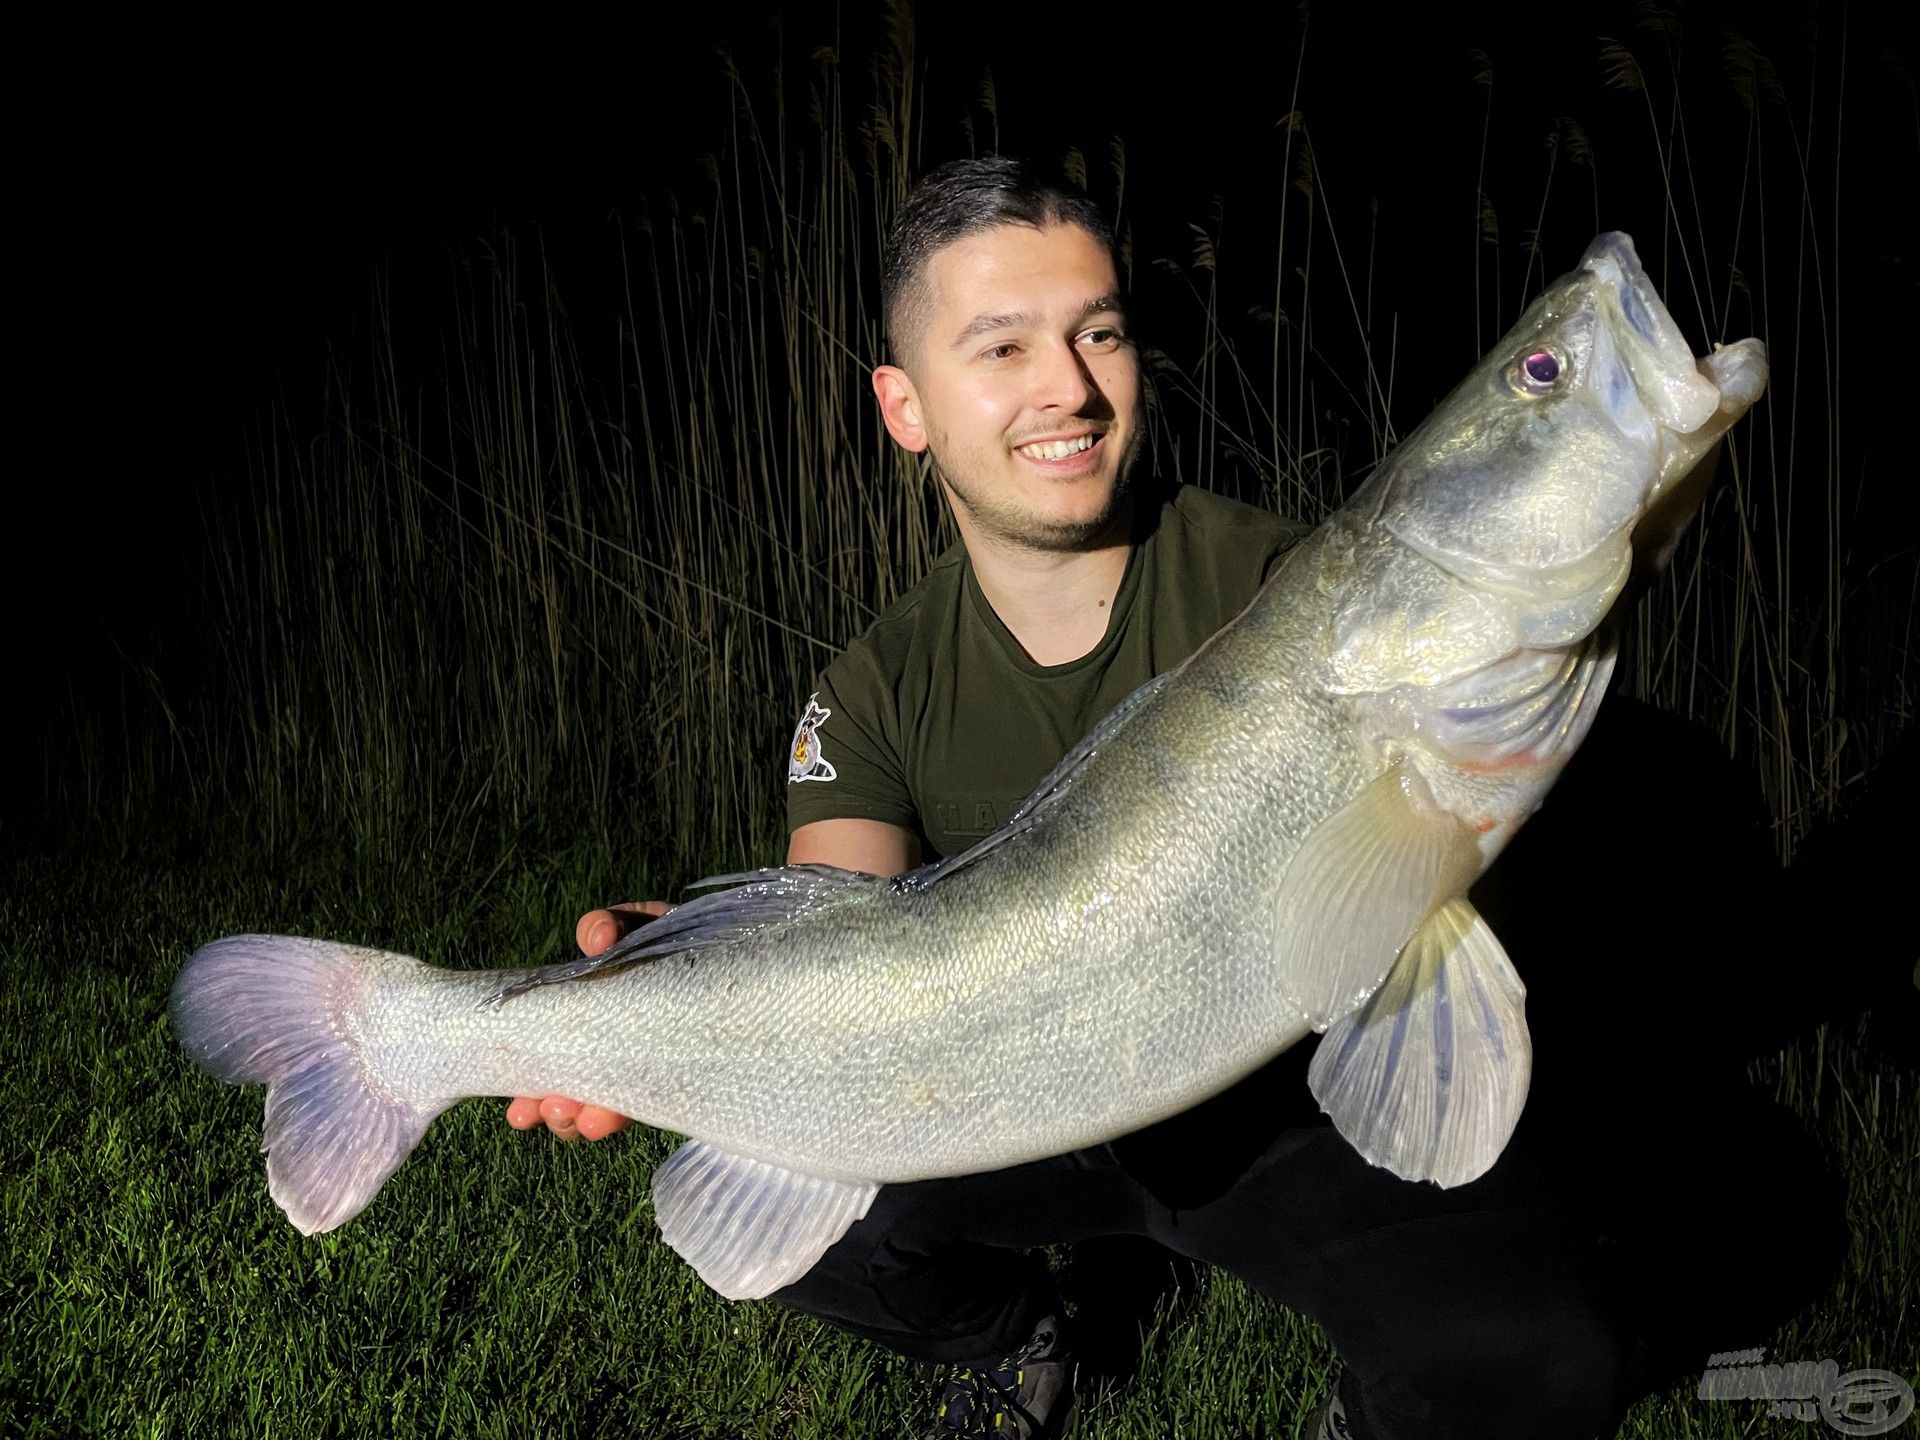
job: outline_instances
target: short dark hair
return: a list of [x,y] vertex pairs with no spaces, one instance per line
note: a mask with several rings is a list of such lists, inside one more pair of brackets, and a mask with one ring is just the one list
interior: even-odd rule
[[1060,224],[1076,225],[1091,234],[1110,254],[1114,245],[1111,227],[1095,203],[1078,187],[1019,158],[996,156],[949,162],[930,172],[913,187],[892,222],[883,252],[881,293],[884,334],[895,359],[904,360],[909,355],[908,334],[924,305],[924,276],[928,262],[937,251],[958,240],[989,229],[1018,224],[1038,229]]

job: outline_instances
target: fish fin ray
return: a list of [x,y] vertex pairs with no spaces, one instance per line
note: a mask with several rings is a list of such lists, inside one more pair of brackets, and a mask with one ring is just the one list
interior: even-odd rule
[[1370,1162],[1409,1180],[1433,1180],[1444,1188],[1464,1184],[1484,1174],[1500,1156],[1524,1108],[1531,1072],[1531,1042],[1524,1015],[1525,986],[1486,922],[1466,899],[1453,899],[1437,908],[1406,947],[1387,980],[1363,1007],[1329,1027],[1310,1064],[1309,1087],[1342,1135]]
[[483,1006],[494,1005],[538,987],[602,975],[634,964],[736,941],[770,925],[791,920],[858,893],[891,883],[886,877],[810,863],[711,878],[698,884],[734,884],[732,888],[697,896],[643,925],[599,954],[515,972],[481,1000]]
[[1041,780],[1001,826],[968,849],[902,875],[898,880],[902,888],[917,891],[983,858],[1006,841],[1030,828],[1070,790],[1073,784],[1094,758],[1184,666],[1166,671],[1137,688],[1111,710],[1069,750]]
[[1478,869],[1479,850],[1470,831],[1456,817],[1438,807],[1417,771],[1404,761],[1395,763],[1311,831],[1283,872],[1274,897],[1275,965],[1291,1000],[1317,1031],[1359,1007],[1383,981],[1404,945],[1442,898],[1463,893]]
[[880,1187],[870,1182],[852,1182],[807,1175],[696,1141],[688,1141],[657,1169],[651,1183],[656,1216],[663,1237],[720,1295],[733,1300],[761,1298],[800,1278],[869,1208]]
[[367,1065],[345,1019],[359,1004],[363,980],[371,965],[420,965],[418,961],[348,945],[286,936],[242,935],[216,941],[195,952],[176,980],[169,1003],[170,1023],[191,1057],[212,1074],[231,1083],[266,1083],[264,1142],[269,1194],[303,1235],[331,1231],[363,1209],[410,1153],[445,1105],[422,1106],[397,1095]]
[[1435,688],[1418,697],[1424,744],[1454,763],[1490,765],[1521,759],[1537,764],[1570,756],[1584,738],[1607,689],[1617,655],[1615,637],[1609,631],[1595,631],[1568,650],[1521,650],[1480,671]]
[[764,867],[752,870],[713,875],[688,883],[682,892],[738,886],[764,882],[776,877],[796,877],[809,876],[828,881],[846,881],[873,878],[869,873],[815,862],[805,862],[781,867]]
[[1029,795],[1009,816],[1009,824],[1042,812],[1058,800],[1101,749],[1134,719],[1143,707],[1175,677],[1183,665],[1156,676],[1137,688],[1122,700],[1085,734],[1038,783]]

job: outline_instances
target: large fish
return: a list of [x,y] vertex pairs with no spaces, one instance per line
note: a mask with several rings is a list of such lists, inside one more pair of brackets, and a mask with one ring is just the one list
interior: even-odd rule
[[372,949],[271,935],[223,938],[191,956],[172,992],[171,1020],[190,1055],[224,1081],[264,1083],[268,1190],[302,1232],[330,1231],[363,1209],[440,1113],[463,1097],[563,1092],[691,1137],[653,1177],[663,1234],[723,1295],[762,1296],[802,1275],[888,1183],[993,1169],[1110,1140],[1211,1097],[1313,1031],[1326,1032],[1310,1068],[1313,1093],[1362,1155],[1404,1177],[1460,1185],[1494,1163],[1520,1115],[1531,1070],[1522,981],[1465,892],[1543,797],[1588,728],[1614,662],[1607,616],[1642,551],[1666,552],[1697,498],[1682,481],[1764,388],[1764,347],[1746,339],[1696,361],[1622,234],[1603,235],[1339,511],[1295,550],[1247,609],[1181,666],[1133,695],[1068,754],[1006,825],[968,852],[894,879],[806,866],[733,877],[594,958],[527,971],[454,972]]

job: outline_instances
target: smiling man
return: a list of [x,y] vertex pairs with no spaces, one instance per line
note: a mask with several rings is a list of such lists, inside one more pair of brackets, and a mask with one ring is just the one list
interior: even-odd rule
[[929,452],[962,541],[821,676],[789,765],[790,857],[890,873],[965,848],[995,828],[1069,746],[1139,685],[1182,660],[1237,613],[1304,527],[1192,488],[1168,498],[1134,493],[1143,433],[1142,381],[1101,216],[1084,198],[1021,188],[1032,181],[1001,161],[937,172],[916,193],[899,220],[883,283],[890,349],[899,363],[876,367],[872,387],[891,435],[909,452]]
[[[790,860],[891,874],[968,847],[998,826],[1071,745],[1136,688],[1182,661],[1243,608],[1306,527],[1193,488],[1149,495],[1136,475],[1143,423],[1142,377],[1103,218],[1089,200],[1007,159],[943,166],[914,189],[892,229],[882,283],[890,362],[873,370],[873,389],[890,433],[907,451],[930,454],[962,540],[817,678],[788,753]],[[1346,1372],[1304,1435],[1370,1440],[1505,1435],[1578,1440],[1610,1431],[1617,1413],[1621,1349],[1561,1228],[1551,1222],[1519,1157],[1452,1191],[1406,1182],[1368,1164],[1317,1115],[1305,1083],[1303,1045],[1210,1102],[1111,1145],[991,1173],[883,1187],[867,1215],[776,1300],[904,1354],[951,1367],[928,1435],[1058,1436],[1072,1413],[1072,1356],[1061,1304],[1035,1247],[1116,1234],[1147,1235],[1319,1320],[1341,1353]],[[557,1097],[515,1100],[511,1122],[596,1138],[621,1126],[620,1117]],[[578,940],[592,954],[664,906],[653,902],[583,916]]]

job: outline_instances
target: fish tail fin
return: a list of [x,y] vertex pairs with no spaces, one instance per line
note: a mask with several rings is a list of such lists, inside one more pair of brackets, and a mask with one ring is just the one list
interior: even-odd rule
[[404,1098],[370,1065],[351,1019],[362,1007],[370,980],[394,967],[425,967],[415,960],[360,947],[285,936],[243,935],[214,942],[194,952],[174,984],[168,1011],[175,1031],[191,1058],[216,1077],[231,1083],[267,1083],[264,1133],[269,1193],[302,1234],[329,1232],[360,1212],[410,1153],[445,1104],[422,1106]]

